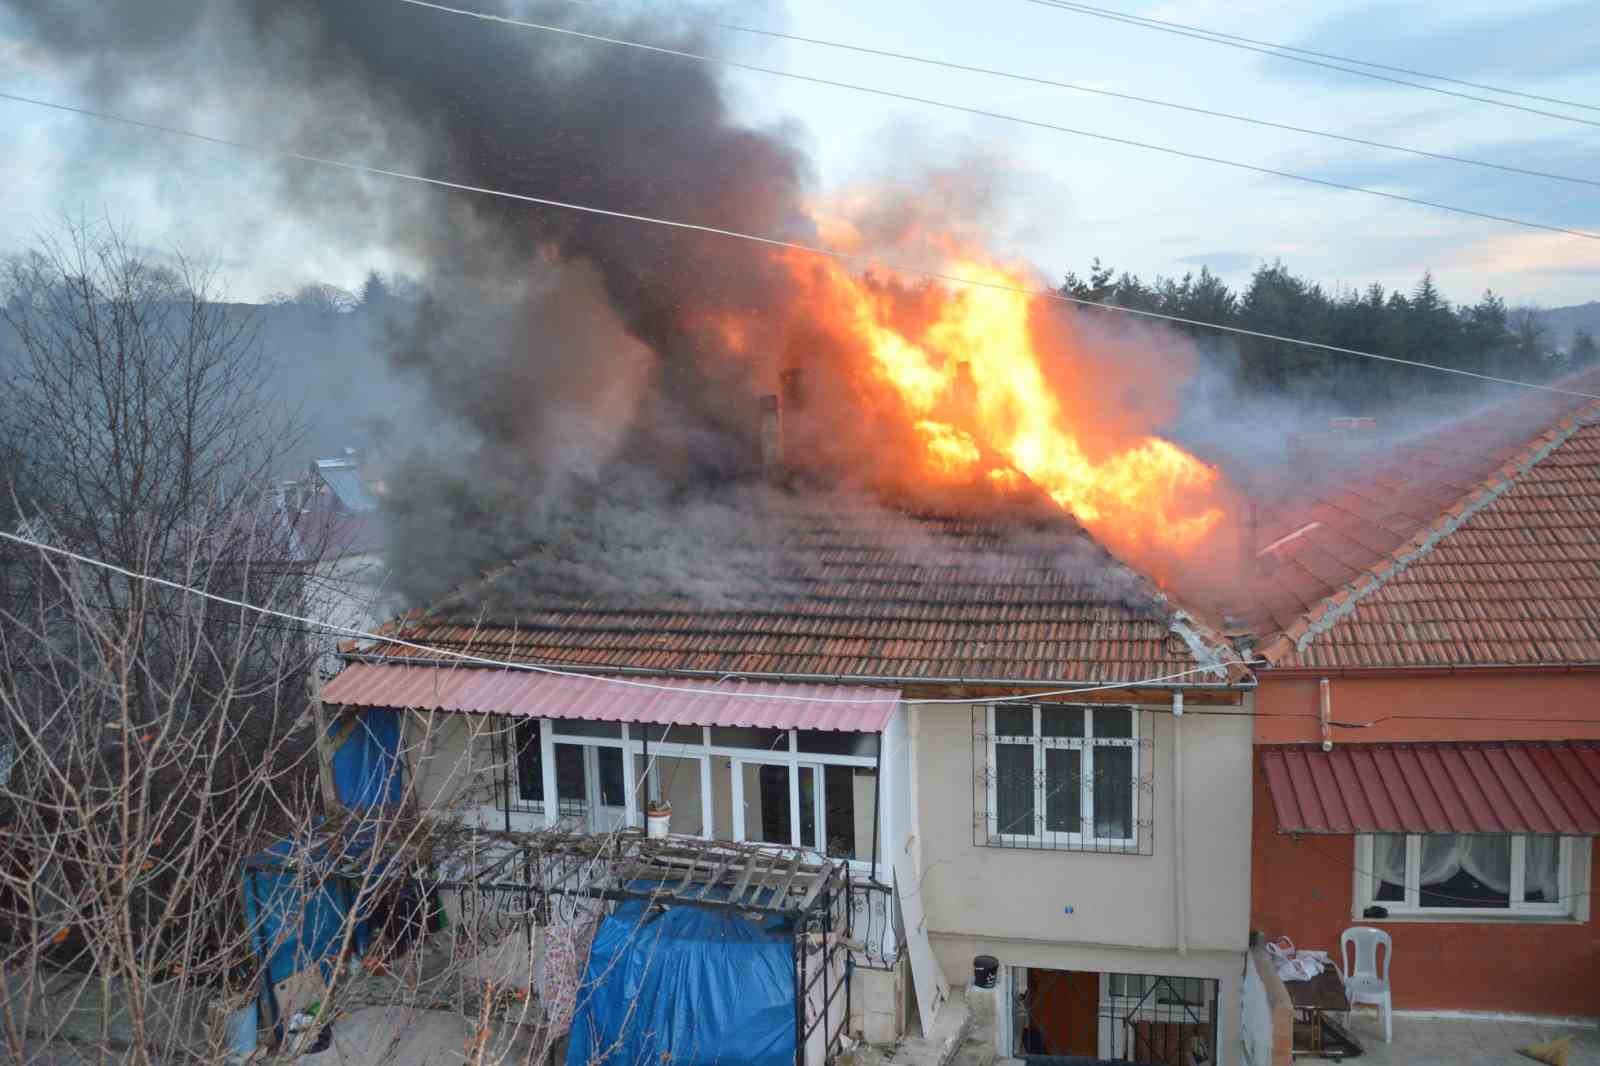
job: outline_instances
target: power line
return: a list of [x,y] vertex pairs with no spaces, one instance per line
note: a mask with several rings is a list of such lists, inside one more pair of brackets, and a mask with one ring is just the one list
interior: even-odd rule
[[1142,309],[1103,304],[1049,289],[1033,289],[897,264],[875,256],[846,252],[755,234],[523,194],[247,143],[80,107],[0,92],[0,98],[118,123],[257,154],[506,199],[598,216],[739,240],[970,287],[1000,291],[1238,335],[1456,375],[1481,381],[1600,401],[1600,395],[1544,384],[1513,380],[1462,369]]
[[[1310,57],[1323,54],[1167,21],[1143,16],[1136,16],[1066,0],[1024,0],[1029,3],[1074,13],[1083,14],[1244,50],[1394,84],[1555,119],[1598,127],[1600,122],[1503,101],[1344,66]],[[1482,88],[1492,91],[1592,110],[1600,110],[1592,105],[1544,97],[1428,74],[1340,57],[1330,57],[1380,69],[1397,70],[1419,76]]]
[[1357,193],[1491,221],[1600,241],[1599,233],[1492,213],[1377,189],[1219,157],[970,106],[743,62],[714,56],[466,9],[424,0],[398,0],[409,5],[472,18],[680,58],[858,92],[1071,135],[1088,138],[1338,190]]
[[[725,30],[796,42],[855,53],[983,75],[1128,101],[1195,114],[1444,161],[1486,168],[1528,176],[1600,187],[1600,181],[1400,145],[1229,112],[1009,71],[812,37],[736,23],[713,21],[709,25]],[[565,0],[587,7],[602,7],[591,0]]]
[[[1128,689],[1170,681],[1200,673],[1225,672],[1226,667],[1261,665],[1265,660],[1223,660],[1179,672],[1134,681],[1075,687],[1008,697],[913,699],[879,699],[788,695],[779,693],[752,693],[713,689],[692,689],[532,663],[498,660],[363,630],[252,603],[139,571],[1,530],[0,539],[114,573],[135,580],[181,592],[221,604],[340,635],[443,656],[468,664],[582,679],[633,688],[678,694],[707,695],[736,699],[858,705],[909,704],[974,705],[1023,701],[1035,702],[1049,697]],[[740,674],[731,671],[722,680],[741,678]]]

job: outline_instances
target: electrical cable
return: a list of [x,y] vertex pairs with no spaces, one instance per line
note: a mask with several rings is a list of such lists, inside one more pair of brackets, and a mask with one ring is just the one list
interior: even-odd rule
[[1134,681],[1085,686],[1006,697],[920,699],[804,696],[776,693],[754,693],[672,686],[525,662],[504,661],[410,641],[397,636],[379,634],[255,604],[124,567],[52,545],[0,530],[0,539],[118,574],[124,577],[192,595],[228,606],[304,625],[346,637],[371,640],[398,647],[440,655],[464,663],[587,680],[626,687],[685,695],[711,695],[725,698],[875,706],[921,704],[970,705],[1030,701],[1051,697],[1134,688],[1204,673],[1226,672],[1226,667],[1260,665],[1264,660],[1223,660],[1171,674]]
[[[1600,122],[1420,83],[1376,73],[1351,68],[1309,57],[1323,54],[1289,46],[1279,45],[1148,17],[1133,15],[1066,0],[1024,0],[1037,5],[1109,20],[1231,47],[1380,81],[1555,119],[1599,127]],[[1420,76],[1482,88],[1492,91],[1594,110],[1594,105],[1545,97],[1428,74],[1406,71]],[[1350,62],[1381,69],[1404,70],[1365,61],[1335,57]]]
[[1048,289],[1033,289],[903,265],[873,255],[848,252],[707,225],[614,210],[420,175],[243,142],[81,107],[1,92],[1,99],[72,113],[261,155],[512,200],[580,213],[739,240],[965,286],[1013,293],[1067,304],[1358,357],[1499,384],[1598,401],[1600,395],[1551,385],[1515,380],[1447,366],[1154,311],[1105,304]]
[[740,61],[498,15],[493,15],[425,0],[397,0],[404,4],[483,20],[664,55],[859,92],[1072,135],[1320,186],[1507,224],[1599,241],[1600,233],[1486,212],[1436,201],[1175,148],[1167,146],[910,94],[761,66]]
[[[1600,187],[1600,180],[1556,173],[1400,145],[1166,100],[992,68],[807,36],[729,22],[714,21],[709,24],[720,29],[959,71],[979,74],[1170,109],[1417,156],[1546,179]],[[586,7],[605,7],[590,0],[565,0]]]

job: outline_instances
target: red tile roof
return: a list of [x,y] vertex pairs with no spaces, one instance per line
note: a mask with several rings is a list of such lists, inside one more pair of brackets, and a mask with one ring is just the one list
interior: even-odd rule
[[1329,752],[1306,746],[1274,746],[1261,748],[1261,764],[1272,797],[1279,832],[1316,834],[1383,833],[1518,833],[1600,835],[1600,742],[1574,741],[1376,745],[1343,745]]
[[323,702],[348,706],[397,707],[448,712],[489,712],[547,718],[681,725],[882,732],[897,706],[901,691],[895,688],[744,681],[723,681],[664,678],[597,678],[513,670],[469,667],[446,669],[420,665],[357,662],[349,665],[322,689]]
[[[738,674],[838,680],[883,679],[940,681],[1129,682],[1181,674],[1180,682],[1219,684],[1224,671],[1194,672],[1230,655],[1172,607],[1152,586],[1097,547],[1073,521],[1061,515],[1003,518],[915,517],[876,508],[800,502],[767,507],[727,543],[709,546],[732,589],[706,598],[636,590],[589,595],[566,586],[570,574],[534,555],[496,575],[460,600],[399,627],[406,640],[500,659],[680,674]],[[403,658],[420,654],[390,644],[385,653]]]
[[[1600,664],[1600,403],[1540,393],[1466,419],[1402,448],[1319,499],[1276,507],[1257,543],[1289,538],[1261,556],[1268,570],[1257,582],[1252,628],[1263,637],[1263,654],[1279,668],[1383,667]],[[1592,393],[1600,378],[1574,383]]]

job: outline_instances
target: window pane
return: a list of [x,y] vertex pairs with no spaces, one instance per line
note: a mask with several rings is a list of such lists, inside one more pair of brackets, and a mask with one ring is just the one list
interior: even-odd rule
[[659,797],[671,804],[670,831],[676,834],[700,835],[703,830],[703,806],[699,759],[663,756],[651,751],[648,783],[645,779],[646,761],[642,754],[635,754],[635,774],[641,797],[639,808],[643,812],[650,797]]
[[620,807],[625,806],[625,787],[624,782],[622,750],[618,748],[600,747],[595,749],[598,762],[601,806]]
[[1126,747],[1095,747],[1094,752],[1094,787],[1093,791],[1095,834],[1098,839],[1129,839],[1133,837],[1134,786],[1132,775],[1133,749]]
[[994,708],[995,732],[997,736],[1033,736],[1033,709],[1029,706],[1002,705]]
[[798,796],[800,824],[800,846],[813,849],[817,848],[816,803],[816,794],[817,782],[814,768],[809,766],[798,767],[799,775]]
[[543,788],[542,753],[540,738],[539,724],[537,720],[521,720],[516,723],[514,735],[516,747],[516,769],[518,796],[522,801],[543,802]]
[[1560,853],[1561,838],[1553,836],[1531,836],[1526,838],[1524,902],[1556,903],[1560,897]]
[[1372,852],[1373,899],[1377,902],[1401,902],[1405,901],[1406,853],[1406,836],[1402,834],[1381,834],[1373,837]]
[[1036,784],[1034,774],[1034,746],[1002,743],[995,745],[995,803],[996,832],[1002,834],[1031,835],[1035,833],[1034,819],[1035,813]]
[[1133,712],[1131,708],[1099,708],[1094,711],[1094,733],[1097,738],[1131,738],[1133,734]]
[[718,840],[730,841],[734,839],[732,804],[732,762],[726,757],[711,756],[710,760],[711,766],[711,782],[712,838]]
[[797,730],[797,745],[799,752],[874,757],[877,753],[877,734],[832,730]]
[[711,745],[719,747],[744,748],[788,752],[788,732],[784,730],[747,727],[712,727],[711,732]]
[[591,721],[574,719],[570,720],[555,719],[552,724],[553,732],[557,734],[576,736],[585,736],[601,738],[621,739],[621,723],[617,722]]
[[788,766],[745,763],[742,768],[745,840],[787,845],[791,843]]
[[557,792],[560,814],[582,814],[588,811],[586,776],[583,746],[559,743],[555,747]]
[[1060,833],[1082,833],[1081,815],[1082,797],[1081,766],[1082,752],[1076,749],[1048,748],[1045,752],[1046,775],[1045,780],[1045,797],[1046,831]]
[[868,861],[872,859],[876,773],[871,769],[838,766],[824,766],[826,854],[834,858],[846,858]]
[[1421,907],[1476,908],[1503,908],[1509,906],[1510,858],[1511,837],[1503,835],[1430,834],[1421,837],[1420,902]]
[[1080,707],[1072,707],[1049,705],[1040,705],[1040,731],[1042,736],[1080,738],[1084,736],[1084,709]]

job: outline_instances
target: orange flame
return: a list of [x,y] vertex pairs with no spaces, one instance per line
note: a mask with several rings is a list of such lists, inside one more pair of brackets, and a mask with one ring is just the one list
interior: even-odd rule
[[[1059,381],[1048,370],[1030,319],[1036,297],[1005,289],[1030,288],[1027,277],[967,253],[948,263],[942,271],[983,284],[913,293],[851,274],[841,264],[794,255],[787,258],[798,284],[807,289],[806,311],[854,340],[866,355],[864,372],[889,388],[908,414],[924,450],[921,463],[925,475],[942,480],[983,478],[1002,491],[1017,490],[1029,481],[1113,545],[1183,554],[1206,539],[1223,520],[1219,472],[1169,441],[1147,434],[1114,434],[1073,424]],[[904,306],[908,298],[917,308],[908,314]]]

